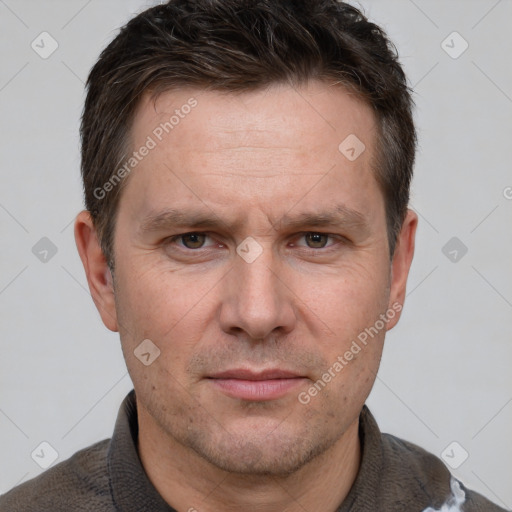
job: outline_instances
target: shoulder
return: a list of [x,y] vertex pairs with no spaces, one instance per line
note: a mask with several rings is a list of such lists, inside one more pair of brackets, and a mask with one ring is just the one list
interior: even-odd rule
[[33,512],[86,511],[105,512],[114,510],[110,491],[109,476],[107,464],[107,453],[110,440],[106,439],[81,450],[66,460],[54,466],[38,476],[12,489],[0,497],[0,510],[12,512]]
[[504,512],[504,509],[496,505],[478,493],[467,488],[457,479],[452,475],[441,459],[417,445],[389,434],[382,434],[384,465],[390,470],[389,481],[395,483],[387,487],[389,491],[399,494],[403,488],[405,479],[417,495],[426,498],[433,506],[426,508],[421,512]]

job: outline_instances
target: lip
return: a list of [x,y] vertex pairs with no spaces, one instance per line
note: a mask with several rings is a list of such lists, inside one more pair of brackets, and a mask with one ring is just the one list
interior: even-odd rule
[[247,369],[234,369],[217,373],[207,377],[215,387],[225,394],[233,398],[251,401],[266,401],[275,400],[284,396],[289,393],[304,382],[305,377],[289,371],[280,369],[269,369],[260,371],[256,371]]
[[209,378],[216,379],[235,379],[255,381],[279,379],[284,379],[297,378],[302,376],[290,371],[275,368],[277,369],[269,369],[257,371],[248,369],[234,369],[228,370],[211,375]]

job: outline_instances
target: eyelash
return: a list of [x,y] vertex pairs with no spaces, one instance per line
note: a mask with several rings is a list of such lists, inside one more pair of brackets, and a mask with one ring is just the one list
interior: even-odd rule
[[[340,236],[328,233],[313,231],[306,231],[298,234],[300,238],[302,238],[309,234],[310,235],[321,235],[338,241],[324,247],[314,248],[304,246],[300,246],[301,250],[308,252],[327,252],[334,247],[345,242],[347,244],[347,240]],[[164,241],[164,245],[171,245],[183,238],[189,235],[205,235],[212,238],[208,232],[194,231],[172,236]],[[181,246],[180,249],[187,252],[198,252],[209,248],[201,247],[193,249]]]

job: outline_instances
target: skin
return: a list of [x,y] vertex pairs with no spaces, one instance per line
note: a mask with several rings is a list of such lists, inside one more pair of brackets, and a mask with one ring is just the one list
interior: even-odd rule
[[[89,214],[85,210],[76,217],[75,237],[94,301],[107,328],[119,331],[126,363],[136,391],[139,427],[138,448],[146,473],[164,499],[177,510],[206,512],[240,510],[266,512],[316,510],[335,511],[350,490],[359,468],[361,454],[357,419],[376,377],[386,333],[399,320],[399,313],[307,404],[299,403],[298,394],[311,388],[364,329],[374,325],[382,313],[404,301],[407,276],[413,256],[417,216],[409,210],[400,234],[392,262],[389,258],[384,199],[372,171],[377,123],[370,108],[340,87],[314,81],[298,89],[281,85],[250,93],[225,94],[187,89],[165,92],[154,103],[144,96],[138,107],[132,129],[132,148],[139,148],[156,127],[194,96],[198,104],[132,171],[121,196],[114,239],[115,271],[111,276]],[[283,368],[299,376],[290,390],[278,398],[256,401],[230,396],[209,377],[218,372],[238,368],[257,370]],[[166,225],[152,232],[142,229],[147,216],[167,208],[188,209],[205,213],[220,224],[206,227]],[[286,224],[287,217],[332,209],[337,204],[358,214],[342,218],[342,224]],[[351,162],[337,148],[349,134],[355,134],[367,147],[357,159]],[[160,349],[160,356],[146,367],[133,353],[143,339],[149,339]],[[263,252],[250,264],[235,251],[247,237],[253,237]],[[171,238],[193,231],[199,236]]]

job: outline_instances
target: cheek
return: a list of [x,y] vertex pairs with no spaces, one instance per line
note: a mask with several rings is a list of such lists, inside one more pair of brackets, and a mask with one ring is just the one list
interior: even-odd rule
[[175,332],[188,331],[187,324],[193,319],[196,323],[199,317],[196,312],[203,310],[208,303],[208,296],[215,284],[215,276],[201,275],[190,275],[184,276],[158,265],[137,268],[133,265],[120,274],[120,282],[116,299],[116,303],[120,312],[121,320],[129,330],[128,336],[144,339],[146,337],[153,338],[156,343],[163,343],[169,338],[173,338]]
[[317,374],[312,378],[308,388],[304,390],[298,398],[301,404],[319,418],[329,416],[335,429],[341,421],[356,417],[369,394],[373,386],[379,367],[383,344],[383,333],[379,333],[363,343],[356,338],[351,341],[338,339],[336,346],[324,347],[327,364],[325,368],[319,369]]
[[353,267],[350,272],[343,272],[343,278],[325,280],[322,286],[312,288],[305,285],[297,292],[307,306],[303,310],[304,317],[309,324],[323,327],[316,340],[310,340],[315,343],[314,350],[320,352],[326,364],[326,368],[319,368],[315,378],[316,385],[310,388],[312,401],[317,402],[315,407],[328,408],[334,403],[339,403],[349,407],[355,407],[362,402],[371,390],[380,362],[386,328],[386,323],[379,316],[386,313],[388,305],[388,278],[385,271],[368,273],[366,269]]
[[[189,380],[186,370],[189,361],[214,317],[215,283],[220,281],[212,276],[181,276],[177,273],[153,266],[152,270],[120,269],[116,287],[116,305],[122,349],[128,369],[133,381],[151,393],[155,393],[154,386],[162,393],[189,387]],[[151,359],[158,354],[152,363],[146,367],[143,360],[136,357],[144,340],[151,340],[155,347],[150,344]]]
[[332,341],[326,345],[340,351],[346,343],[357,337],[359,333],[374,325],[380,314],[385,312],[388,303],[389,285],[389,277],[384,268],[371,272],[368,267],[352,265],[327,275],[315,277],[309,275],[296,282],[294,292],[306,306],[303,310],[304,316],[317,325],[323,325],[325,334]]

